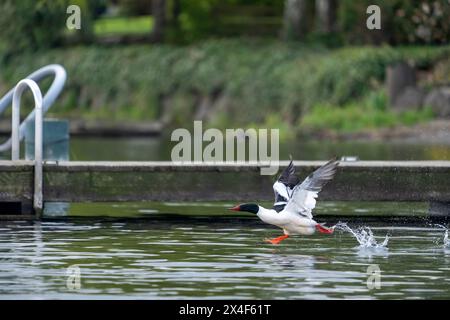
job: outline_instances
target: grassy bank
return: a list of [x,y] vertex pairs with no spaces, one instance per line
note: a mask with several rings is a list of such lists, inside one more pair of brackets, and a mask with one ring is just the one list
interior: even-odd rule
[[[313,130],[327,128],[344,131],[354,131],[362,128],[392,126],[399,124],[412,124],[434,117],[427,109],[397,115],[389,110],[383,88],[386,66],[398,60],[409,60],[421,69],[431,69],[439,61],[443,62],[450,52],[450,47],[350,47],[339,49],[330,49],[271,41],[240,39],[236,40],[211,40],[191,46],[149,45],[122,47],[76,47],[19,55],[2,61],[0,68],[0,92],[4,92],[31,71],[48,63],[60,63],[67,69],[69,77],[64,93],[51,111],[53,115],[114,120],[155,120],[166,114],[174,126],[182,125],[200,115],[212,126],[222,127],[253,126],[279,126],[291,132],[291,128]],[[203,110],[198,109],[199,104],[204,106]]]
[[400,125],[410,126],[415,124],[434,119],[433,111],[429,107],[425,107],[420,110],[412,110],[399,113],[389,109],[386,94],[380,90],[369,93],[366,97],[338,106],[327,104],[318,104],[313,106],[310,111],[305,114],[300,121],[300,126],[304,132],[312,133],[318,130],[322,132],[327,131],[332,131],[340,133],[351,133],[380,128],[391,128]]
[[149,34],[151,32],[153,25],[153,20],[152,16],[141,16],[137,17],[115,17],[101,18],[96,20],[94,26],[94,31],[96,36],[115,35],[145,34]]

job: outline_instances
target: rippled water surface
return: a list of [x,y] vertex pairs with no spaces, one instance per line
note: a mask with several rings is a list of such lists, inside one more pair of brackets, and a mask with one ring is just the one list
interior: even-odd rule
[[[276,247],[262,241],[266,238],[282,235],[279,230],[263,224],[254,217],[223,215],[219,208],[211,205],[207,210],[222,214],[212,217],[201,215],[151,215],[159,210],[134,208],[144,216],[132,218],[96,217],[70,217],[63,220],[46,220],[39,222],[24,222],[6,221],[0,223],[0,297],[33,299],[48,298],[140,298],[246,298],[269,299],[326,298],[381,299],[450,298],[450,249],[443,245],[445,229],[420,219],[413,222],[402,219],[380,222],[375,219],[359,219],[319,216],[318,220],[332,224],[345,220],[355,231],[358,227],[369,226],[379,244],[389,235],[388,247],[374,248],[362,247],[351,233],[337,230],[334,235],[318,235],[289,238]],[[72,291],[67,285],[67,269],[70,265],[80,267],[81,289]],[[368,268],[371,264],[379,267],[381,274],[380,289],[367,289]],[[328,208],[334,207],[339,212],[339,207],[328,203]]]

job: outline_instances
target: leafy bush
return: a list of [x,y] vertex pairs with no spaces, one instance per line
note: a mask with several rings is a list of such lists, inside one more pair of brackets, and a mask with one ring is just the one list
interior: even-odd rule
[[[445,44],[450,42],[450,21],[448,18],[450,14],[450,6],[448,0],[418,0],[414,1],[406,0],[342,0],[339,7],[338,18],[340,29],[349,43],[388,43],[392,44],[423,43]],[[368,30],[366,27],[366,20],[368,16],[365,9],[370,5],[378,5],[381,10],[381,30]]]
[[121,13],[123,14],[132,16],[133,15],[147,15],[151,13],[151,11],[152,5],[151,0],[118,0],[117,2],[119,6]]
[[281,27],[283,7],[284,2],[277,0],[198,0],[194,1],[188,0],[179,0],[180,6],[180,13],[176,41],[181,42],[189,43],[193,41],[217,36],[222,37],[253,35],[266,36],[273,37],[278,34]]
[[67,0],[24,0],[20,1],[10,0],[2,0],[0,3],[0,11],[2,16],[0,20],[0,43],[3,43],[4,49],[10,53],[25,50],[33,50],[44,47],[51,47],[55,45],[60,41],[65,22],[66,16]]
[[[165,98],[174,109],[173,121],[185,123],[193,119],[201,97],[208,97],[215,102],[208,109],[210,125],[225,127],[231,124],[233,127],[250,124],[261,125],[278,122],[284,126],[295,127],[302,117],[316,114],[319,118],[340,116],[342,106],[358,114],[367,112],[354,102],[367,99],[364,104],[373,106],[370,109],[379,123],[390,123],[390,115],[385,116],[386,98],[376,92],[382,89],[387,65],[402,58],[426,68],[450,53],[450,47],[354,47],[334,50],[319,47],[311,48],[299,44],[241,39],[238,40],[211,40],[191,46],[141,45],[142,46],[110,47],[81,46],[68,49],[55,49],[42,53],[25,53],[16,56],[7,64],[1,65],[0,88],[12,87],[20,79],[30,72],[48,63],[59,63],[67,67],[68,81],[64,93],[52,112],[69,113],[77,117],[86,116],[112,119],[156,119],[161,115],[162,102]],[[330,113],[321,117],[319,115],[330,108]],[[343,129],[343,125],[337,124],[335,126]]]

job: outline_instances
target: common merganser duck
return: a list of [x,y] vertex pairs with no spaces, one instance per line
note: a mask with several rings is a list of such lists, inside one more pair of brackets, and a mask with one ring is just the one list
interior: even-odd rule
[[325,234],[333,234],[334,228],[328,228],[320,224],[313,220],[312,211],[315,207],[316,201],[318,194],[326,183],[333,179],[339,162],[335,157],[311,174],[301,183],[295,172],[295,168],[292,160],[272,186],[275,194],[275,202],[272,209],[268,209],[253,203],[249,203],[241,204],[229,209],[235,211],[243,211],[256,214],[263,222],[274,225],[283,229],[284,235],[273,239],[266,239],[265,241],[273,244],[277,244],[286,239],[291,235],[311,235],[318,231]]

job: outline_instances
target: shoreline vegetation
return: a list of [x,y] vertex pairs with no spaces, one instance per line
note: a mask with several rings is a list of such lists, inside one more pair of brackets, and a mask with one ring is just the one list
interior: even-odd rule
[[[267,39],[240,38],[208,40],[189,45],[132,45],[124,47],[91,45],[77,46],[26,53],[0,58],[0,94],[4,94],[19,80],[38,68],[51,63],[60,63],[68,72],[68,80],[62,94],[47,116],[74,119],[87,122],[104,121],[120,125],[125,122],[158,123],[164,128],[184,127],[195,120],[203,120],[208,127],[227,128],[279,128],[281,140],[299,134],[320,137],[334,137],[357,136],[366,132],[381,132],[424,124],[437,118],[428,106],[418,109],[398,112],[390,108],[385,90],[386,67],[396,62],[407,61],[418,70],[418,83],[425,89],[450,83],[450,46],[412,46],[394,47],[356,46],[333,49],[318,45],[313,46]],[[50,80],[46,80],[41,83],[44,92]]]

